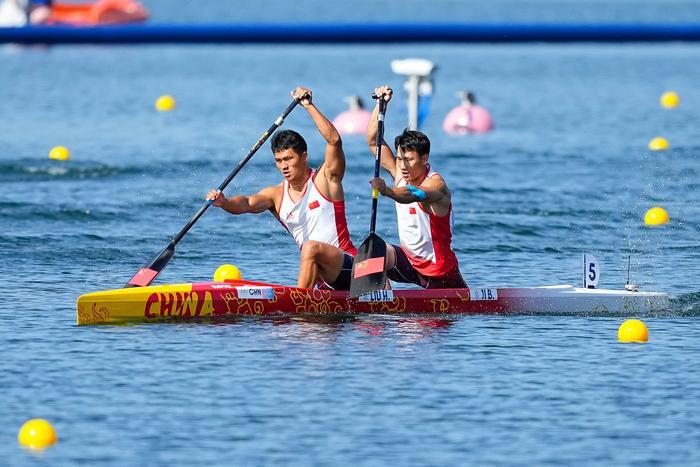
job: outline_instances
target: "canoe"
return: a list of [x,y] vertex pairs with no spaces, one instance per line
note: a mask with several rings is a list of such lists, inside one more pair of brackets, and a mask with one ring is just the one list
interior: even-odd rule
[[146,21],[149,17],[149,13],[141,3],[133,0],[99,0],[93,3],[76,4],[70,3],[54,3],[51,8],[52,12],[47,23],[54,24],[82,26],[109,25],[131,23],[137,23]]
[[386,290],[350,300],[347,292],[313,289],[304,289],[288,286],[241,280],[126,288],[88,293],[77,299],[77,325],[139,322],[179,321],[257,316],[322,316],[364,314],[425,314],[432,315],[455,314],[557,314],[561,313],[588,314],[618,314],[633,315],[668,310],[669,298],[665,293],[620,290],[578,288],[568,285],[522,288],[494,288],[419,290]]

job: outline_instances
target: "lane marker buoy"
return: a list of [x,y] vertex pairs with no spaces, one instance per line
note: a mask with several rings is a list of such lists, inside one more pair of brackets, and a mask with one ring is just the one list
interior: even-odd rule
[[239,268],[234,265],[228,264],[223,264],[217,268],[214,274],[214,282],[223,282],[227,280],[241,280],[242,276]]
[[49,154],[49,158],[55,160],[59,160],[64,161],[70,159],[70,151],[66,147],[62,146],[55,146],[50,150]]
[[670,146],[668,140],[662,137],[655,137],[649,142],[648,146],[650,150],[655,151],[659,151],[669,149]]
[[628,343],[644,343],[648,341],[648,329],[643,321],[636,319],[630,319],[621,324],[618,330],[618,341]]
[[665,224],[669,222],[670,218],[666,210],[660,207],[653,207],[647,211],[644,217],[644,221],[646,225],[654,226],[661,225]]
[[165,112],[170,111],[174,109],[176,104],[174,98],[170,95],[162,95],[156,100],[155,105],[156,110],[160,112]]
[[56,433],[52,425],[47,421],[43,419],[31,419],[23,424],[18,434],[18,441],[20,445],[33,449],[42,449],[54,444],[57,442],[57,438]]
[[662,107],[669,109],[678,107],[680,103],[680,99],[679,95],[675,92],[671,91],[666,91],[660,98],[660,103]]

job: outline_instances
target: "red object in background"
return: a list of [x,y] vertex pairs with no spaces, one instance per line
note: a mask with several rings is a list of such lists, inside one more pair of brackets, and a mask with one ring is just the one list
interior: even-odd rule
[[99,0],[93,3],[82,4],[62,3],[54,3],[51,8],[52,12],[46,24],[82,26],[111,25],[129,23],[139,23],[147,20],[150,14],[141,3],[133,0]]

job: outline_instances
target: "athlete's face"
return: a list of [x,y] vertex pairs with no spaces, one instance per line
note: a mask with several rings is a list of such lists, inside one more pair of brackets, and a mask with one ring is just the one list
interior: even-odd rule
[[419,155],[417,152],[410,150],[403,153],[399,147],[397,154],[397,160],[398,166],[403,177],[409,184],[418,183],[422,181],[425,176],[427,169],[428,155]]
[[300,154],[293,149],[289,148],[275,153],[274,156],[276,166],[280,172],[287,181],[292,181],[300,177],[306,176],[308,171],[307,156],[306,151]]

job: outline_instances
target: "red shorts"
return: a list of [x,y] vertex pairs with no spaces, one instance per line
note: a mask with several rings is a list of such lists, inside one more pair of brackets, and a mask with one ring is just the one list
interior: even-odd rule
[[396,265],[391,269],[387,271],[388,278],[396,282],[411,283],[418,285],[423,288],[428,289],[463,288],[468,287],[461,275],[458,265],[442,276],[426,276],[417,271],[410,262],[406,254],[401,247],[392,244],[396,253]]

